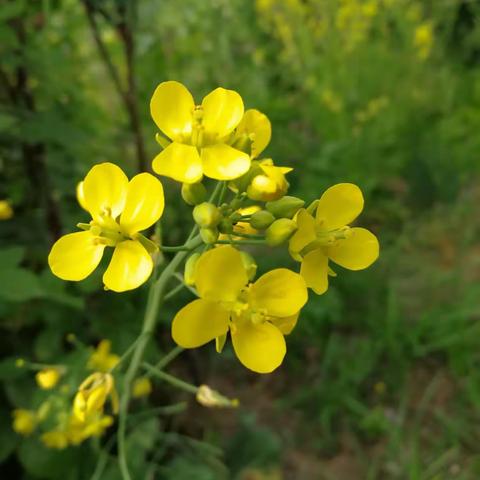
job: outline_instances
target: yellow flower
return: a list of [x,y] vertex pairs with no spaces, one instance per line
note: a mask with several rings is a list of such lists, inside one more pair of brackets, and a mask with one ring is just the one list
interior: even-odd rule
[[258,162],[259,169],[255,174],[246,190],[249,198],[256,201],[260,201],[264,202],[276,200],[284,196],[287,192],[289,185],[284,175],[294,170],[289,167],[276,167],[271,159],[265,159]]
[[364,201],[362,193],[356,185],[348,183],[342,183],[333,186],[326,190],[319,200],[315,218],[303,208],[297,213],[296,218],[298,229],[290,240],[289,247],[291,255],[302,263],[300,272],[309,288],[313,289],[317,294],[323,294],[328,288],[328,274],[335,275],[329,268],[329,259],[342,267],[352,270],[359,270],[367,268],[379,257],[379,244],[377,238],[369,231],[363,228],[355,227],[351,228],[347,226],[360,214],[363,209]]
[[36,426],[37,421],[35,412],[30,410],[20,409],[16,409],[12,412],[13,420],[13,430],[18,433],[22,435],[27,436],[31,434],[34,430]]
[[100,262],[106,245],[115,248],[109,265],[103,276],[103,282],[108,289],[119,292],[137,288],[149,278],[153,268],[153,263],[149,250],[153,251],[153,244],[139,233],[152,225],[161,217],[164,207],[164,197],[162,184],[153,175],[146,173],[137,174],[130,181],[119,167],[111,163],[103,163],[92,167],[82,183],[80,195],[83,203],[92,217],[90,224],[79,224],[88,230],[63,236],[53,246],[48,259],[52,272],[61,279],[75,281],[83,280],[93,272]]
[[152,389],[152,384],[148,377],[140,377],[135,380],[132,389],[132,396],[135,398],[139,398],[147,396],[151,393]]
[[259,111],[254,109],[250,109],[245,112],[241,121],[235,131],[231,146],[250,154],[251,158],[257,158],[269,144],[271,137],[271,124],[267,116]]
[[105,373],[108,372],[116,366],[119,361],[120,357],[114,353],[110,353],[111,349],[111,342],[105,339],[100,341],[95,351],[91,354],[86,367],[90,370],[100,371]]
[[105,430],[113,424],[113,417],[101,414],[93,414],[83,422],[78,419],[75,415],[71,415],[67,429],[68,438],[70,443],[74,445],[78,445],[86,439],[90,437],[101,437],[105,432]]
[[236,355],[243,365],[257,373],[268,373],[274,370],[281,364],[286,352],[285,335],[291,332],[296,323],[300,310],[307,301],[307,291],[303,277],[287,269],[276,269],[265,274],[252,284],[248,284],[248,275],[239,251],[230,246],[223,246],[208,251],[198,260],[195,276],[197,291],[200,298],[187,305],[178,312],[173,321],[172,328],[172,336],[176,343],[185,348],[196,348],[217,338],[217,351],[221,350],[229,330]]
[[68,446],[69,440],[68,436],[68,432],[61,430],[53,430],[43,433],[40,438],[43,444],[48,448],[55,449],[60,449],[58,450],[64,449]]
[[414,34],[414,45],[416,48],[418,57],[422,60],[424,60],[430,55],[434,40],[433,25],[429,22],[424,22],[416,27]]
[[12,208],[10,204],[7,200],[0,200],[0,220],[7,220],[13,217],[14,213]]
[[250,157],[245,153],[227,144],[230,136],[242,119],[244,112],[243,100],[237,92],[218,87],[203,98],[201,105],[196,106],[193,97],[186,87],[179,82],[168,81],[162,83],[156,88],[150,103],[151,116],[158,127],[172,142],[155,158],[152,165],[155,172],[184,183],[195,183],[201,180],[203,175],[218,180],[231,180],[244,174],[250,168]]
[[54,388],[58,382],[61,376],[60,371],[56,368],[46,368],[39,371],[36,375],[36,380],[39,387],[46,390]]
[[80,386],[73,402],[73,414],[79,422],[87,422],[92,418],[103,413],[104,405],[109,397],[111,401],[112,407],[114,413],[118,412],[118,396],[116,392],[112,375],[105,373],[96,372],[87,377]]

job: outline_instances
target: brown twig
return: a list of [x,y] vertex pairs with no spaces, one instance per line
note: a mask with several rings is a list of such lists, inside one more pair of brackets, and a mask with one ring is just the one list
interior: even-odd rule
[[143,171],[147,170],[147,158],[141,125],[137,102],[137,91],[134,66],[135,48],[134,38],[131,24],[128,20],[128,11],[123,7],[119,7],[118,11],[119,15],[119,21],[115,26],[123,45],[125,55],[127,76],[125,88],[123,85],[117,68],[113,62],[111,56],[102,39],[99,27],[95,17],[97,10],[108,21],[113,22],[112,18],[104,11],[99,11],[97,7],[92,4],[90,0],[82,0],[86,13],[87,18],[96,46],[114,84],[118,95],[127,113],[135,143],[138,170]]

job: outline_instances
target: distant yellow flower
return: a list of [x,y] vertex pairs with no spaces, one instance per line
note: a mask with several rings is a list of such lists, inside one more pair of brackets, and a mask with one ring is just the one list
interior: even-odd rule
[[430,55],[433,45],[434,40],[433,25],[429,22],[424,22],[416,27],[414,34],[414,46],[416,47],[418,56],[420,59],[424,60]]
[[120,359],[118,355],[111,353],[111,342],[105,339],[100,341],[95,351],[91,354],[87,364],[87,369],[105,373],[108,372],[116,366]]
[[68,446],[69,442],[68,432],[61,430],[54,430],[43,433],[40,438],[43,444],[48,448],[61,450],[66,448]]
[[328,275],[334,274],[329,267],[329,259],[345,268],[352,270],[359,270],[367,268],[379,257],[379,244],[377,238],[369,231],[363,228],[347,226],[360,214],[363,209],[364,201],[362,193],[356,185],[348,183],[342,183],[333,186],[326,190],[319,200],[315,218],[303,208],[297,213],[296,218],[298,229],[290,240],[289,247],[291,255],[302,263],[300,272],[309,288],[313,289],[316,294],[323,294],[328,288]]
[[229,145],[227,140],[243,118],[244,108],[242,99],[236,91],[217,88],[204,97],[201,104],[196,106],[192,95],[184,85],[175,81],[162,82],[156,89],[150,103],[151,116],[158,127],[172,142],[153,160],[153,168],[155,172],[183,183],[195,183],[201,180],[203,175],[218,180],[230,180],[241,176],[249,169],[250,163],[249,155]]
[[38,372],[35,377],[39,387],[46,390],[54,388],[58,382],[61,376],[60,371],[56,368],[45,368]]
[[101,413],[94,414],[85,419],[85,421],[81,421],[74,415],[71,416],[68,423],[67,432],[69,442],[73,445],[77,445],[79,444],[88,438],[93,437],[99,437],[103,435],[108,427],[112,425],[114,421],[113,417],[108,415],[104,415]]
[[153,262],[148,249],[153,250],[153,244],[139,233],[152,225],[161,217],[164,207],[164,197],[162,184],[152,175],[144,172],[133,177],[130,181],[119,167],[111,163],[103,163],[92,167],[79,188],[81,201],[92,217],[88,230],[63,236],[53,246],[48,259],[51,270],[57,276],[65,280],[78,281],[83,280],[93,272],[100,262],[106,246],[114,247],[114,252],[109,265],[103,276],[103,282],[108,289],[119,292],[137,288],[149,278],[153,268]]
[[73,402],[73,413],[76,419],[80,422],[88,422],[91,418],[95,418],[98,414],[102,414],[106,401],[110,398],[114,414],[118,411],[118,396],[115,387],[112,375],[105,373],[96,372],[87,377],[80,386]]
[[29,436],[34,430],[36,426],[37,421],[35,412],[30,410],[20,409],[16,409],[12,412],[13,420],[13,430],[18,433],[24,436]]
[[135,380],[133,384],[132,391],[132,396],[135,398],[139,398],[147,396],[152,392],[152,385],[150,379],[147,377],[140,377]]
[[307,300],[307,292],[304,280],[300,275],[283,268],[270,271],[262,276],[253,284],[248,284],[248,275],[239,251],[230,246],[222,246],[206,252],[197,262],[195,278],[199,299],[195,300],[180,310],[174,318],[172,326],[172,336],[176,343],[185,348],[196,348],[217,338],[217,351],[220,351],[229,330],[236,355],[243,365],[257,373],[269,373],[281,364],[286,352],[285,335],[291,332],[295,325],[300,311]]
[[0,220],[7,220],[13,217],[14,213],[14,212],[10,204],[11,203],[6,200],[0,200]]

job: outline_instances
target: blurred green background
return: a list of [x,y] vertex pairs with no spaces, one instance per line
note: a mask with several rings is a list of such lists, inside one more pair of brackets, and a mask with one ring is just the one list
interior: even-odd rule
[[[116,353],[122,353],[139,334],[147,288],[120,295],[101,290],[101,270],[84,282],[69,285],[51,276],[46,260],[50,246],[60,234],[73,231],[76,223],[87,219],[75,201],[75,186],[95,162],[114,161],[130,174],[146,168],[158,150],[147,105],[156,84],[171,78],[185,83],[198,98],[219,85],[239,91],[247,107],[264,111],[273,123],[273,139],[266,152],[279,165],[293,166],[290,194],[312,201],[330,184],[346,181],[359,184],[367,201],[360,223],[378,234],[382,247],[380,260],[364,272],[341,271],[325,295],[312,297],[288,343],[288,353],[282,367],[270,376],[248,373],[228,348],[219,356],[211,345],[180,355],[168,370],[193,383],[206,383],[241,402],[237,410],[209,410],[196,405],[194,399],[163,384],[155,384],[154,393],[138,409],[188,401],[188,407],[178,415],[152,417],[131,426],[128,441],[136,479],[347,480],[475,480],[480,478],[480,186],[480,2],[475,0],[204,0],[3,0],[0,5],[0,199],[11,202],[13,217],[0,221],[0,381],[0,470],[2,478],[82,480],[91,478],[103,446],[114,439],[114,427],[99,441],[60,451],[45,448],[35,437],[23,438],[11,431],[11,411],[15,408],[33,408],[43,399],[31,371],[14,367],[17,357],[44,363],[73,363],[78,356],[65,338],[71,332],[87,346],[109,338]],[[162,222],[166,245],[182,243],[189,225],[190,211],[180,200],[179,186],[165,179],[167,206]],[[192,297],[185,291],[165,307],[148,356],[154,363],[173,347],[168,325],[176,310]],[[252,251],[262,257],[260,271],[279,264],[293,266],[284,250]],[[113,480],[121,478],[112,455],[100,479]]]

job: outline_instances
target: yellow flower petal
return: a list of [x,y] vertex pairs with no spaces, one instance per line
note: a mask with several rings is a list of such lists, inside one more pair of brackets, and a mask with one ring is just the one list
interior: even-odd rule
[[351,228],[351,234],[348,238],[339,241],[338,245],[327,248],[327,254],[331,260],[345,268],[352,270],[361,270],[366,268],[372,264],[379,256],[379,242],[375,235],[368,230],[363,228]]
[[148,228],[160,218],[164,209],[164,194],[162,185],[159,180],[149,173],[142,173],[133,177],[129,182],[126,203],[120,218],[120,224],[125,231],[130,235]]
[[218,144],[202,148],[201,153],[201,158],[203,167],[203,171],[206,176],[218,180],[231,180],[240,177],[249,170],[251,161],[249,156],[243,152],[225,144]]
[[248,282],[247,274],[239,251],[230,246],[226,245],[208,251],[201,256],[196,265],[195,277],[198,294],[203,298],[218,301],[235,302],[242,288],[246,286]]
[[315,224],[315,219],[304,209],[302,209],[297,212],[295,219],[298,227],[298,229],[290,239],[289,244],[289,249],[292,254],[298,253],[299,252],[310,243],[316,239]]
[[184,348],[195,348],[205,344],[217,337],[226,334],[228,330],[229,315],[228,311],[219,304],[208,300],[201,299],[197,299],[183,307],[176,315],[172,324],[172,337],[177,344]]
[[320,295],[326,292],[328,288],[328,259],[321,248],[310,252],[304,257],[301,267],[300,273],[305,280],[307,286],[313,290],[316,293]]
[[271,320],[274,325],[283,333],[281,334],[287,335],[291,333],[295,327],[299,318],[300,312],[297,312],[296,314],[286,317],[274,319]]
[[255,109],[250,109],[245,112],[241,121],[236,130],[236,135],[247,135],[252,139],[251,152],[251,157],[256,158],[266,148],[270,141],[271,137],[271,123],[266,115]]
[[152,165],[153,169],[157,174],[169,177],[177,181],[184,183],[195,183],[201,180],[202,176],[202,163],[197,148],[192,146],[174,142],[156,156],[153,161]]
[[76,190],[76,194],[77,200],[79,204],[84,210],[88,211],[87,205],[86,205],[85,201],[84,190],[83,181],[82,181],[77,184]]
[[286,353],[286,346],[284,337],[277,327],[267,322],[259,325],[255,325],[249,321],[239,320],[231,330],[232,343],[236,354],[241,363],[246,367],[251,370],[258,373],[269,373],[276,369],[281,364]]
[[329,229],[335,229],[340,228],[349,224],[363,211],[364,201],[362,193],[358,186],[350,183],[341,183],[333,186],[326,190],[320,198],[316,213],[316,221]]
[[211,142],[221,138],[231,133],[237,126],[241,120],[244,112],[244,105],[241,97],[237,92],[219,87],[211,92],[203,98],[202,105],[203,111],[202,124],[204,128],[206,138]]
[[148,279],[153,269],[153,262],[151,257],[145,248],[139,242],[130,240],[120,242],[116,246],[112,258],[108,267],[103,276],[103,282],[108,289],[118,292],[134,289],[138,287]]
[[94,219],[101,223],[103,215],[107,214],[115,219],[121,213],[124,207],[126,199],[128,183],[128,178],[120,167],[108,162],[94,166],[88,173],[83,182],[83,186],[84,204]]
[[180,83],[175,81],[168,81],[159,84],[154,92],[150,102],[150,110],[152,118],[161,131],[173,140],[185,140],[192,134],[193,114],[195,103],[193,97],[186,87]]
[[300,275],[285,268],[280,268],[268,272],[260,277],[252,286],[250,292],[250,302],[253,308],[258,309],[265,310],[269,316],[278,317],[285,317],[296,314],[305,304],[308,298],[307,290],[304,279]]
[[92,273],[101,261],[105,245],[96,244],[96,238],[88,231],[69,234],[63,236],[53,245],[48,258],[48,262],[51,269],[52,273],[63,280],[78,281],[82,280]]

